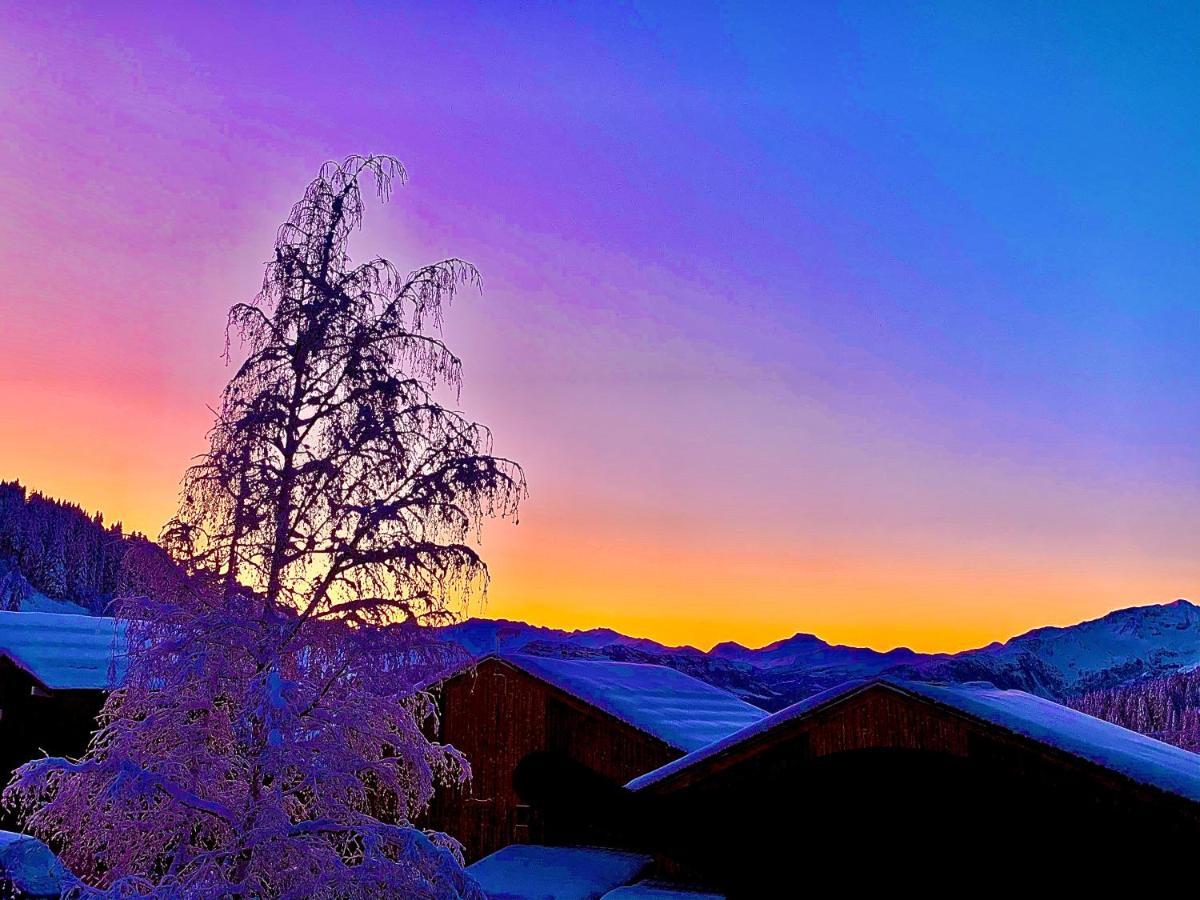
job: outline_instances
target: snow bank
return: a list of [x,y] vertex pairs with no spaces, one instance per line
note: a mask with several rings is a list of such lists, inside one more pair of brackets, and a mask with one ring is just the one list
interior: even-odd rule
[[725,900],[724,896],[712,893],[693,891],[678,887],[662,882],[647,882],[621,887],[604,895],[603,900]]
[[637,791],[661,782],[735,746],[748,742],[783,724],[801,718],[820,708],[878,684],[952,708],[959,712],[1116,771],[1140,783],[1200,802],[1200,756],[1023,691],[999,689],[988,683],[946,684],[901,681],[887,677],[849,682],[820,693],[765,718],[752,725],[629,782],[626,787]]
[[534,845],[509,845],[466,868],[492,900],[598,900],[616,888],[634,881],[651,863],[651,857],[622,851],[587,848],[565,848]]
[[[22,612],[0,611],[0,655],[26,671],[44,687],[53,690],[111,688],[124,678],[124,632],[113,618],[45,612]],[[117,669],[111,672],[114,661]]]
[[694,751],[764,718],[767,714],[730,693],[670,668],[654,665],[591,660],[548,658],[506,653],[501,658],[531,675],[581,699],[680,750]]
[[48,846],[41,841],[28,835],[0,830],[0,881],[7,881],[19,896],[35,898],[46,897],[60,897],[63,885],[70,879],[69,873]]
[[68,601],[54,599],[35,591],[20,602],[19,611],[24,612],[39,612],[61,614],[90,615],[88,611],[78,604]]

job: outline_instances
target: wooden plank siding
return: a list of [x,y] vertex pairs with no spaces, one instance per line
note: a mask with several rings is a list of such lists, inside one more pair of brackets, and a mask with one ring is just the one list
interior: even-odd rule
[[[849,873],[860,879],[936,876],[941,879],[1030,876],[1067,861],[1151,858],[1195,846],[1200,836],[1200,804],[1135,781],[1115,771],[926,699],[874,684],[750,738],[639,792],[653,826],[642,832],[661,872],[692,877],[716,886],[731,897],[774,896],[772,889],[810,868]],[[1077,869],[1063,868],[1055,878]]]
[[619,784],[681,756],[683,752],[572,695],[538,679],[494,656],[442,682],[435,690],[441,714],[435,739],[461,750],[471,762],[473,777],[463,789],[443,788],[435,795],[426,824],[449,834],[463,842],[468,860],[474,860],[512,843],[543,843],[548,838],[542,813],[523,805],[512,780],[520,762],[535,751],[553,751]]
[[[5,658],[0,658],[0,777],[6,785],[16,767],[33,759],[48,755],[80,756],[86,748],[92,734],[97,729],[96,718],[103,704],[104,692],[91,690],[46,691],[25,671]],[[0,810],[0,827],[15,831],[19,823],[13,809]]]
[[819,708],[808,715],[770,729],[650,789],[650,793],[675,793],[698,783],[719,782],[722,772],[746,766],[753,767],[782,750],[790,765],[803,760],[814,760],[841,753],[872,750],[904,750],[938,754],[971,760],[973,764],[1026,781],[1041,781],[1061,787],[1065,785],[1103,805],[1132,809],[1144,807],[1200,824],[1200,805],[1136,781],[1103,766],[929,700],[876,684]]

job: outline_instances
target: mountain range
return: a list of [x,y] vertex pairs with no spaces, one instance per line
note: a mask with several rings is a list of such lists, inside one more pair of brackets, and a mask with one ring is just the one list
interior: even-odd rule
[[[605,628],[571,632],[504,620],[471,619],[445,629],[443,634],[476,655],[495,650],[557,656],[604,658],[666,665],[729,690],[766,709],[776,709],[847,680],[887,673],[913,679],[962,682],[983,680],[1065,702],[1088,695],[1200,668],[1200,607],[1180,599],[1170,604],[1133,607],[1073,626],[1040,628],[1003,642],[955,654],[923,654],[904,648],[885,651],[831,644],[812,634],[800,633],[757,649],[726,641],[705,652],[693,647],[672,647]],[[75,506],[28,490],[16,482],[0,482],[0,609],[102,614],[124,577],[125,552],[136,542],[146,540]]]
[[904,648],[885,651],[831,644],[804,632],[757,649],[724,642],[705,652],[693,647],[670,647],[647,639],[630,637],[609,629],[567,631],[506,620],[470,619],[443,629],[443,636],[478,656],[495,651],[560,657],[609,659],[669,666],[738,694],[748,701],[772,711],[844,681],[886,673],[910,679],[960,682],[987,681],[1003,688],[1015,688],[1059,701],[1148,679],[1200,668],[1200,607],[1182,599],[1168,604],[1131,607],[1071,626],[1039,628],[1006,641],[954,654],[923,654]]

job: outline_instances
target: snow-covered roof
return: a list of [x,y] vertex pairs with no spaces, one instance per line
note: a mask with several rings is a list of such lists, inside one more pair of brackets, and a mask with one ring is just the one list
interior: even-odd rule
[[[113,618],[43,612],[22,612],[0,611],[0,655],[27,672],[45,688],[53,690],[84,689],[109,689],[124,677],[124,640],[121,628]],[[116,672],[111,670],[115,660]]]
[[765,717],[756,722],[660,767],[631,780],[625,786],[632,790],[640,790],[668,779],[698,764],[769,732],[779,725],[802,717],[814,709],[875,682],[864,680],[856,680],[825,690]]
[[988,683],[942,684],[878,678],[848,682],[820,693],[769,716],[752,725],[629,782],[626,786],[634,791],[649,787],[766,733],[784,723],[803,718],[815,710],[869,688],[883,686],[948,707],[969,716],[1108,768],[1141,783],[1200,803],[1200,756],[1078,711],[1021,691],[999,689]]
[[683,751],[696,750],[764,718],[766,713],[726,691],[665,666],[596,660],[547,658],[517,654],[504,654],[499,658],[554,686]]
[[1135,781],[1200,802],[1200,755],[1182,749],[1043,698],[1015,690],[1002,690],[984,682],[956,685],[907,682],[902,686],[912,692],[1003,728],[1121,773]]
[[602,900],[725,900],[723,895],[686,889],[663,882],[645,881],[636,884],[618,888],[604,895]]
[[477,882],[491,900],[598,900],[614,889],[634,881],[653,862],[649,856],[622,851],[590,848],[568,848],[518,844],[505,847],[469,866],[466,870]]

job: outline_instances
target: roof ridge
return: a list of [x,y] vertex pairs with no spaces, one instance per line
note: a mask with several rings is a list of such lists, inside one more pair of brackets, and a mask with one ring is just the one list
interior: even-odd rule
[[1115,772],[1141,784],[1200,802],[1200,755],[1052,701],[1020,690],[1000,688],[988,682],[960,683],[911,681],[886,675],[847,681],[805,699],[628,782],[625,787],[635,791],[657,784],[759,737],[789,722],[796,721],[871,687],[882,686],[952,711]]

